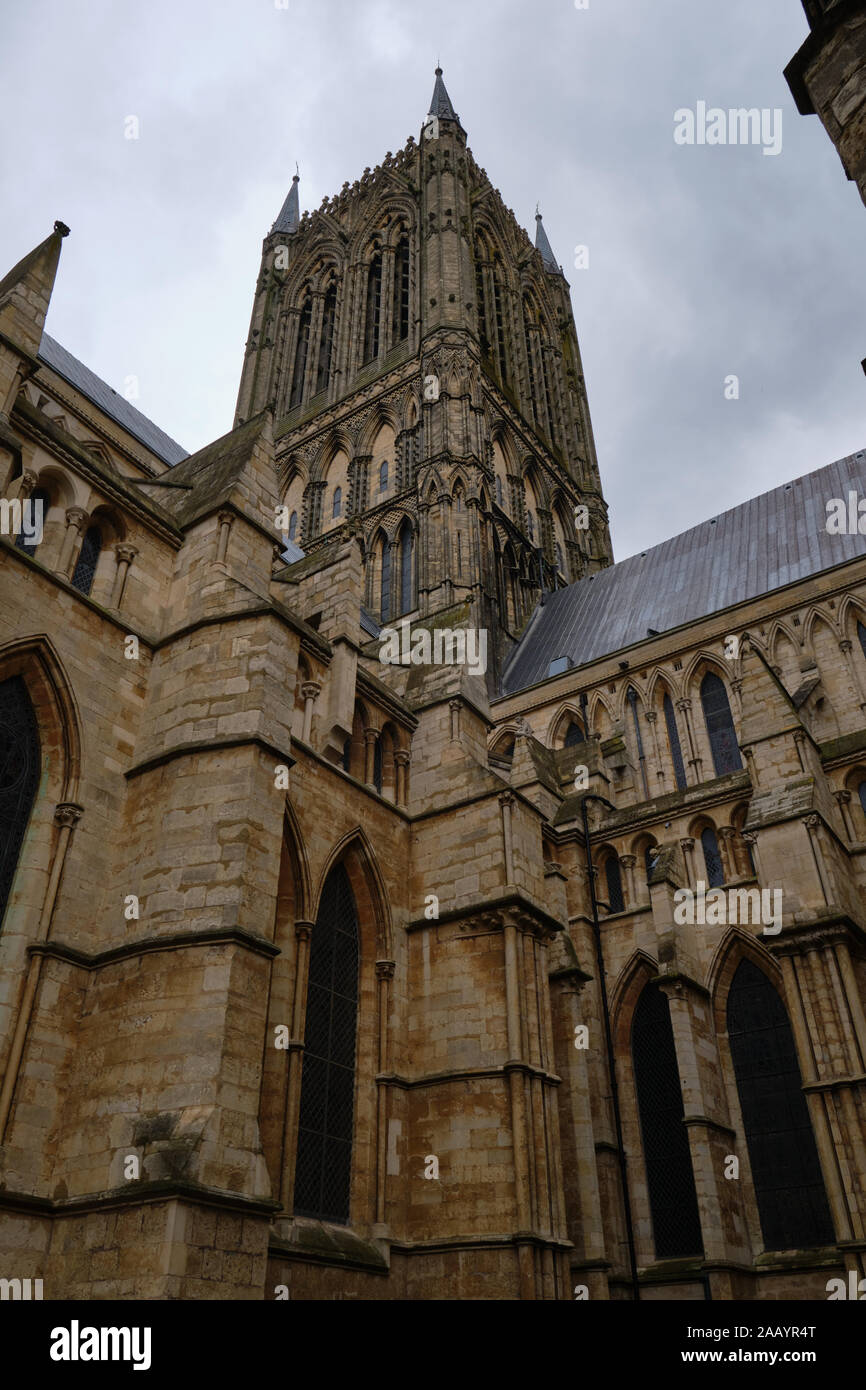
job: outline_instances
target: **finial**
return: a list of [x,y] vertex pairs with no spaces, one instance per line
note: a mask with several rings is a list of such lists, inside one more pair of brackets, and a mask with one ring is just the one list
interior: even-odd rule
[[59,220],[54,221],[54,231],[64,238],[70,234],[70,229],[66,224]]

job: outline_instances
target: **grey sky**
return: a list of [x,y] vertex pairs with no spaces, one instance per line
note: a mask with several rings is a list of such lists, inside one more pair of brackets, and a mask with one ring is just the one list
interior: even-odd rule
[[[191,451],[230,429],[263,236],[275,217],[299,161],[302,207],[310,208],[418,133],[428,105],[437,55],[475,156],[527,230],[540,200],[548,236],[570,282],[617,560],[739,502],[866,445],[864,266],[865,211],[817,117],[799,117],[781,72],[808,32],[800,0],[592,0],[585,11],[564,0],[290,0],[283,10],[272,0],[31,0],[3,17],[0,62],[6,116],[1,169],[0,274],[47,234],[58,216],[70,225],[47,327],[55,338],[118,389],[134,374],[142,392],[135,404]],[[679,147],[673,142],[674,111],[704,100],[709,106],[783,109],[783,149],[776,158],[753,146]],[[589,246],[589,270],[573,269],[575,245]],[[740,400],[724,399],[727,375],[740,377]],[[126,116],[139,117],[140,139],[124,139]]]

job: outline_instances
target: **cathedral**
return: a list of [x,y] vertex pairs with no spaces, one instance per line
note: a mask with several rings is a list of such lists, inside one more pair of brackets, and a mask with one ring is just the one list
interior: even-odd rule
[[263,246],[232,431],[191,455],[43,331],[68,228],[62,222],[0,282],[0,1274],[57,1300],[816,1300],[866,1274],[866,528],[865,452],[835,461],[615,564],[568,284],[540,219],[531,240],[479,164],[438,70],[428,114],[404,147],[307,212],[297,175]]

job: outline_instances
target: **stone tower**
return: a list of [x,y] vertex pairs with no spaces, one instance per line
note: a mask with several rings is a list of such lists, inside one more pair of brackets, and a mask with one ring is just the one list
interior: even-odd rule
[[856,182],[862,199],[866,204],[866,10],[862,0],[802,0],[810,26],[810,34],[785,70],[785,75],[801,114],[818,114],[837,150],[848,178]]
[[289,538],[309,553],[354,532],[362,545],[367,609],[381,625],[402,616],[424,620],[448,612],[451,625],[472,625],[490,630],[491,678],[541,596],[611,562],[611,547],[568,284],[553,254],[539,214],[535,247],[478,164],[437,69],[432,101],[420,135],[311,213],[300,215],[298,175],[264,246],[238,400],[236,425],[270,406],[276,419],[275,443]]

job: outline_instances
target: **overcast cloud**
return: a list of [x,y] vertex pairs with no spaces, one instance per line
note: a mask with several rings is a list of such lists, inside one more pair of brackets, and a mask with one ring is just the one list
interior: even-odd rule
[[[866,446],[864,271],[865,211],[817,117],[799,116],[781,72],[808,32],[800,0],[591,0],[586,11],[564,0],[309,0],[183,0],[30,0],[3,14],[0,59],[4,104],[0,275],[50,231],[56,217],[70,224],[47,326],[52,335],[118,390],[130,374],[140,379],[139,408],[192,452],[230,429],[261,248],[299,162],[302,208],[311,208],[418,133],[429,103],[437,55],[475,156],[527,230],[539,200],[552,246],[570,282],[616,556],[619,560],[747,498]],[[674,112],[702,101],[717,107],[782,108],[783,151],[770,158],[758,147],[678,147],[674,142]],[[573,269],[577,244],[589,246],[589,269]],[[728,374],[740,379],[740,400],[724,399]],[[128,115],[141,121],[138,141],[123,138]]]

